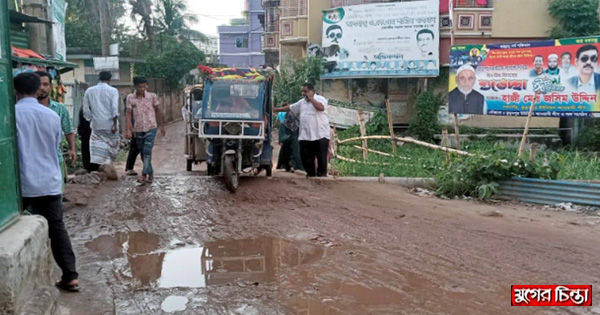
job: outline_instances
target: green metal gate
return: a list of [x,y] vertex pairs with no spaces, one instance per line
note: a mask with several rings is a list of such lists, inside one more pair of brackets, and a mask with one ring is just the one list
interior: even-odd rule
[[9,18],[7,6],[7,1],[0,0],[0,229],[6,226],[19,215],[20,199],[17,152],[13,89],[12,80],[12,63],[10,59],[11,54],[11,47],[9,43]]

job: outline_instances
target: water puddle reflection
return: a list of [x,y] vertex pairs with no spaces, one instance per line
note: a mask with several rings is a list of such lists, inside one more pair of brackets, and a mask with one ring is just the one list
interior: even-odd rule
[[162,303],[161,305],[161,309],[165,312],[169,312],[184,311],[187,307],[188,300],[186,297],[180,296],[168,296]]
[[205,243],[203,247],[181,248],[165,251],[158,250],[158,236],[147,232],[116,233],[115,236],[103,235],[86,244],[86,247],[105,257],[113,259],[126,257],[126,264],[120,267],[118,271],[124,278],[131,278],[135,287],[159,287],[163,288],[184,287],[194,288],[215,285],[222,285],[241,280],[240,285],[267,283],[275,281],[281,267],[288,267],[311,263],[321,258],[324,252],[323,248],[311,244],[269,237],[262,237],[239,240],[220,240]]

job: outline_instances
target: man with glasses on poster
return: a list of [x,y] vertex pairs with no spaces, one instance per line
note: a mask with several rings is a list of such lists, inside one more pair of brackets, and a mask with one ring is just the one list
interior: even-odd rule
[[596,73],[595,69],[597,65],[598,57],[598,48],[592,45],[585,45],[578,49],[576,55],[576,65],[580,74],[569,79],[569,84],[579,92],[584,92],[588,94],[596,94],[596,91],[600,90],[600,74]]

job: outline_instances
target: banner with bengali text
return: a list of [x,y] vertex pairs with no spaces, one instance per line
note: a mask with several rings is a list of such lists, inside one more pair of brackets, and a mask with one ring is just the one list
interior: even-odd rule
[[527,116],[534,97],[536,102],[534,117],[600,117],[600,71],[598,61],[600,48],[599,37],[586,37],[530,42],[484,45],[457,45],[451,47],[450,56],[449,113],[518,116]]

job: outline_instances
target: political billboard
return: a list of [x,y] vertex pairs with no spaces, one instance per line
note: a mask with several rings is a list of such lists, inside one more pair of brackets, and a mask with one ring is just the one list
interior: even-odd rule
[[531,105],[534,100],[536,105],[533,115],[539,117],[600,117],[600,104],[598,94],[600,90],[600,76],[598,67],[599,43],[600,37],[586,37],[530,42],[484,45],[457,45],[450,48],[449,113],[517,116],[527,116]]
[[[338,7],[323,11],[323,28],[321,49],[318,53],[326,59],[326,72],[322,78],[357,78],[380,77],[430,77],[439,75],[439,0],[383,3]],[[308,48],[311,55],[315,55],[314,49],[314,45]]]

